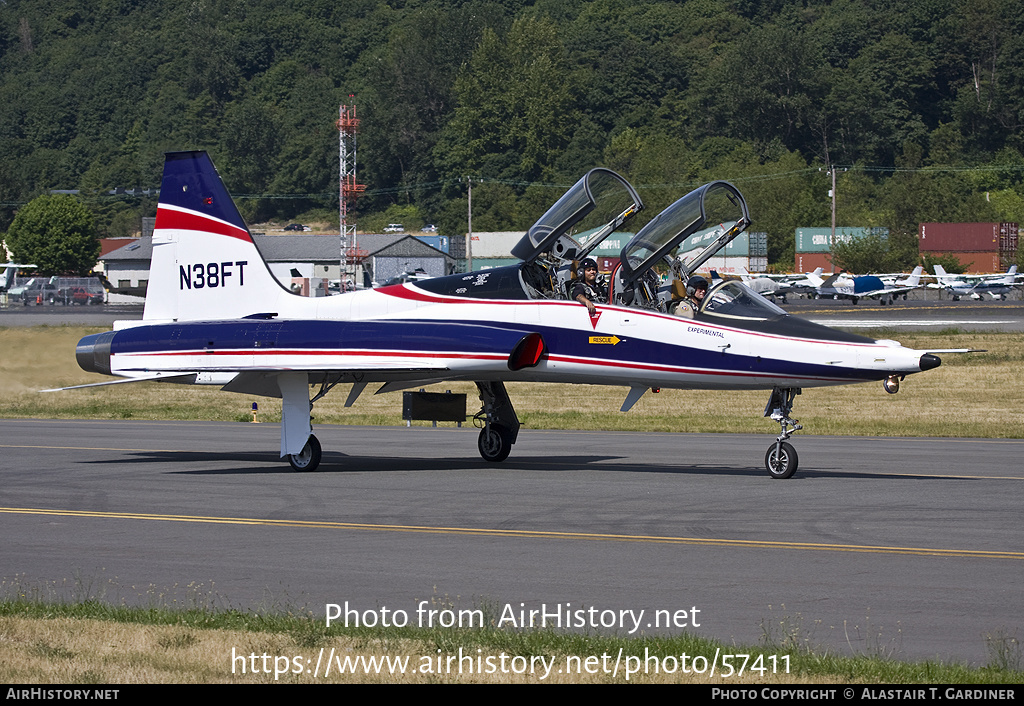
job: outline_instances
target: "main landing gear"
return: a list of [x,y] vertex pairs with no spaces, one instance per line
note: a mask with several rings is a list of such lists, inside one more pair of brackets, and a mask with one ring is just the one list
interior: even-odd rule
[[478,382],[477,385],[482,403],[482,410],[473,418],[482,425],[478,441],[478,450],[484,460],[493,463],[504,461],[509,455],[512,445],[516,442],[520,425],[519,421],[502,382]]
[[322,455],[322,450],[321,445],[316,436],[311,434],[308,438],[305,445],[298,454],[288,454],[288,460],[293,470],[298,472],[313,471],[319,466]]
[[307,373],[282,373],[277,376],[277,383],[282,399],[281,456],[286,457],[292,469],[298,472],[310,472],[317,469],[322,459],[322,450],[320,442],[312,432],[311,415],[313,404],[329,392],[339,381],[326,379],[321,381],[319,390],[311,399],[309,395],[309,378]]
[[764,416],[780,423],[781,431],[774,444],[768,448],[765,457],[765,466],[772,478],[783,479],[791,477],[798,468],[798,456],[795,449],[787,440],[796,431],[802,429],[797,420],[790,419],[794,398],[802,392],[800,388],[774,388],[769,401],[766,407]]

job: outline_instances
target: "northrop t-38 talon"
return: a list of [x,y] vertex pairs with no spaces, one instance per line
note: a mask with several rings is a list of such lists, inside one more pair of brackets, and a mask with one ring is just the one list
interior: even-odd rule
[[[521,264],[321,298],[307,298],[290,293],[273,277],[206,152],[167,154],[154,233],[151,273],[143,320],[116,323],[113,331],[83,337],[75,352],[83,370],[123,377],[116,382],[149,381],[218,385],[227,391],[283,398],[280,452],[297,471],[316,469],[322,449],[310,426],[311,406],[338,383],[352,383],[346,407],[372,382],[385,392],[451,380],[475,381],[482,399],[479,453],[488,462],[504,461],[516,441],[520,425],[504,385],[506,381],[603,384],[630,388],[621,409],[626,412],[649,388],[770,390],[765,415],[779,423],[782,431],[766,452],[765,466],[773,478],[788,478],[797,468],[797,452],[787,440],[800,426],[789,415],[801,388],[882,380],[891,393],[905,376],[939,366],[935,352],[909,349],[889,340],[875,340],[827,328],[790,315],[738,281],[715,283],[691,319],[671,315],[689,276],[751,223],[741,192],[726,182],[712,182],[692,191],[649,222],[623,248],[607,301],[595,302],[595,315],[568,295],[579,261],[644,207],[635,190],[620,176],[603,168],[589,171],[541,217],[512,251]],[[655,267],[672,278],[664,284]]]

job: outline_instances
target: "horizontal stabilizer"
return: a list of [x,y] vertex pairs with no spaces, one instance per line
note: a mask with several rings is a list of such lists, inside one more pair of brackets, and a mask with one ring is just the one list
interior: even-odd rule
[[187,383],[194,382],[197,376],[197,373],[173,374],[160,373],[152,375],[119,379],[107,381],[66,387],[40,390],[40,392],[52,392],[105,386],[129,383],[152,381]]

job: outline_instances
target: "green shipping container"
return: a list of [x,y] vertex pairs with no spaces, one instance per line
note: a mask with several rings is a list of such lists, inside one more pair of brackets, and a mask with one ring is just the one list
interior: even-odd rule
[[[832,248],[831,235],[831,227],[815,227],[813,228],[796,228],[796,245],[795,252],[800,253],[830,253]],[[836,240],[843,240],[859,238],[874,235],[888,236],[888,228],[842,227],[836,227]]]

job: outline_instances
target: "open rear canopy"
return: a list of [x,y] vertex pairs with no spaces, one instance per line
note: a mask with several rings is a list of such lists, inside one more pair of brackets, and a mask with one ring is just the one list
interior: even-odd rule
[[652,220],[626,244],[621,253],[623,283],[627,285],[640,277],[662,259],[676,258],[677,275],[685,278],[747,227],[750,221],[748,208],[740,192],[728,182],[718,181],[705,184],[675,202]]

